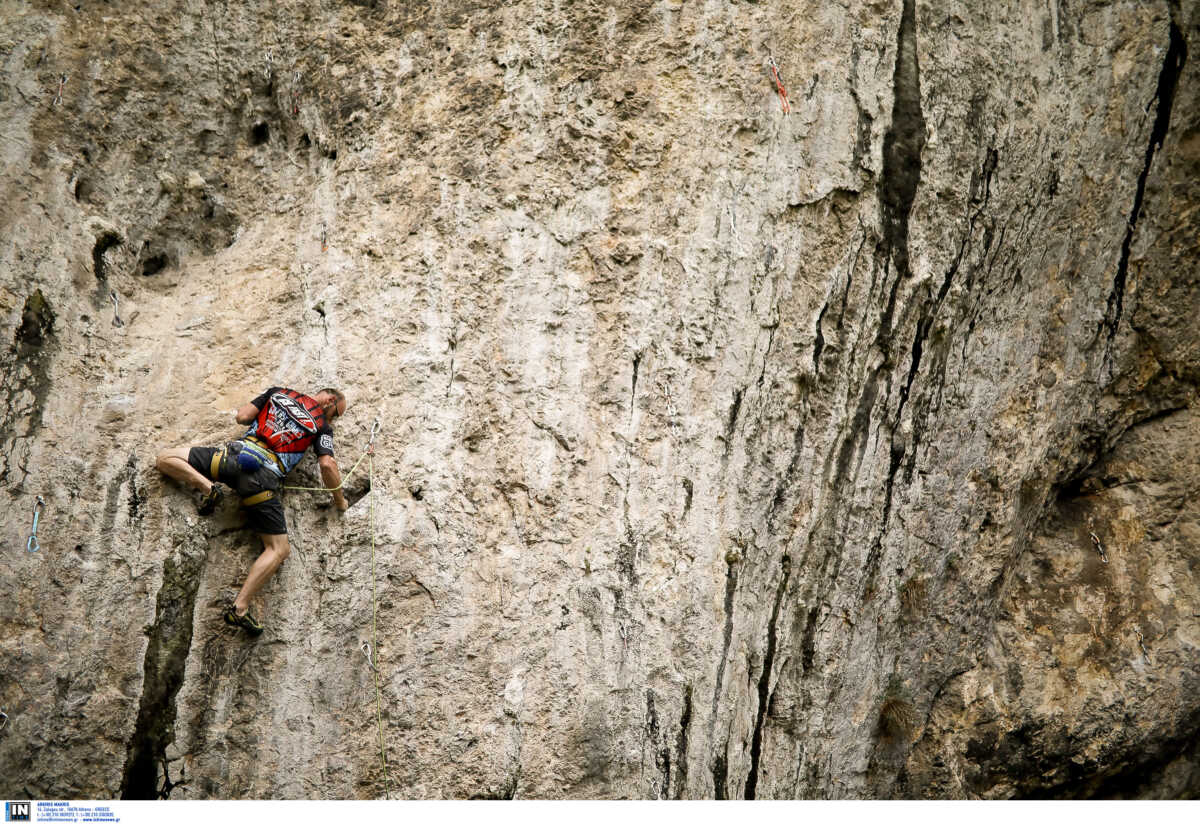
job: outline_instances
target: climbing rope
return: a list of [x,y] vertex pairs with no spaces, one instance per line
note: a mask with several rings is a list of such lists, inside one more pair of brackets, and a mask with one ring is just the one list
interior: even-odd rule
[[[382,716],[382,694],[379,678],[379,651],[377,637],[377,598],[375,552],[374,496],[369,496],[369,516],[371,536],[372,614],[372,648],[374,655],[373,669],[377,701],[377,715],[381,760],[385,785],[385,799],[390,799],[390,779],[387,762]],[[373,475],[373,446],[369,443],[367,448],[369,481],[370,488],[374,488]],[[373,427],[372,436],[373,441],[375,429]]]
[[[377,721],[381,761],[385,786],[385,798],[390,799],[390,775],[387,762],[382,713],[382,689],[380,684],[379,651],[377,632],[376,536],[374,510],[374,496],[368,495],[369,509],[369,522],[371,537],[372,620],[370,644],[364,641],[360,646],[374,675],[377,704]],[[378,414],[371,427],[368,443],[361,457],[336,487],[309,487],[283,486],[283,489],[301,491],[330,491],[342,489],[365,459],[368,465],[368,491],[374,488],[373,468],[374,440],[381,429]]]
[[285,485],[281,487],[286,490],[301,491],[326,491],[330,492],[342,489],[346,484],[362,462],[367,458],[368,453],[365,452],[354,465],[338,485],[334,487],[309,487]]
[[282,488],[287,490],[302,491],[332,491],[342,489],[346,484],[362,462],[371,454],[373,447],[373,442],[380,428],[378,415],[372,425],[367,446],[359,460],[354,464],[347,474],[337,486],[333,487],[308,487],[284,485]]

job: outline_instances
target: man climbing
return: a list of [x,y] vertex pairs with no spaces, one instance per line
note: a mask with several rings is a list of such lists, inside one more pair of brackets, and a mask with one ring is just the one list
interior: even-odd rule
[[251,601],[290,553],[284,511],[278,495],[282,481],[311,445],[317,455],[321,476],[339,512],[348,507],[341,490],[340,472],[333,456],[333,431],[329,422],[345,413],[346,397],[336,389],[326,387],[311,397],[283,387],[272,387],[236,411],[236,423],[251,425],[240,439],[218,447],[195,446],[166,449],[157,456],[156,466],[161,472],[203,493],[198,509],[200,515],[210,515],[220,503],[222,484],[234,489],[247,513],[248,525],[260,535],[264,548],[231,606],[224,612],[225,623],[243,628],[252,636],[261,635],[263,627],[248,610]]

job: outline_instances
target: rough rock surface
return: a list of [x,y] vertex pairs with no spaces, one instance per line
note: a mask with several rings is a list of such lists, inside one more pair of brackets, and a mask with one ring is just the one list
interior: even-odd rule
[[[821,3],[394,2],[26,2],[0,1],[0,486],[0,710],[0,794],[10,797],[1189,797],[1200,795],[1200,413],[1195,402],[1200,370],[1200,120],[1196,2],[939,0]],[[259,550],[232,503],[200,520],[192,496],[154,471],[158,448],[234,437],[232,409],[272,384],[344,387],[352,404],[337,433],[343,471],[358,459],[378,414],[377,454],[348,483],[352,508],[340,518],[309,492],[286,498],[294,552],[255,605],[269,627],[257,643],[228,632],[219,613]],[[25,552],[35,496],[45,496],[38,553]],[[792,110],[784,113],[768,64],[776,59]],[[379,691],[367,657],[375,616]],[[317,482],[310,458],[292,483]]]

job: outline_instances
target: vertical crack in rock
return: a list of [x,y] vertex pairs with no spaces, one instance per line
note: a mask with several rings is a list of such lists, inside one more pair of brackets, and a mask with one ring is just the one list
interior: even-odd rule
[[[173,740],[176,715],[176,695],[181,687],[192,638],[194,605],[205,555],[203,551],[190,551],[184,546],[177,557],[169,558],[164,565],[162,586],[158,594],[155,623],[148,629],[150,638],[145,657],[143,691],[134,733],[129,743],[120,796],[126,800],[152,800],[169,797],[171,791],[179,782],[172,783],[168,772],[166,750]],[[159,784],[159,767],[163,773]]]
[[1155,154],[1162,146],[1169,128],[1175,93],[1187,56],[1186,41],[1177,23],[1172,20],[1169,30],[1169,45],[1159,77],[1155,95],[1158,102],[1156,117],[1145,154],[1144,165],[1138,177],[1134,201],[1127,224],[1118,265],[1101,327],[1107,330],[1107,347],[1110,351],[1123,311],[1123,301],[1132,243],[1142,208],[1147,181]]
[[632,421],[636,403],[636,388],[638,380],[640,363],[642,358],[642,352],[638,351],[634,355],[632,363],[631,396],[630,413],[630,419]]
[[815,337],[813,359],[814,374],[819,376],[820,366],[820,359],[825,343],[822,328],[822,323],[829,306],[828,298],[819,312],[815,329]]
[[719,661],[712,705],[712,716],[715,720],[730,645],[732,636],[733,624],[734,597],[737,584],[737,574],[735,562],[729,562],[728,566],[725,597],[724,601],[725,621],[722,653]]
[[[721,752],[715,757],[713,769],[714,789],[714,796],[715,800],[728,800],[725,786],[727,777],[727,765],[724,747]],[[727,740],[724,745],[727,746]]]
[[790,576],[791,560],[786,554],[781,561],[782,578],[778,587],[767,631],[767,645],[757,689],[758,699],[757,716],[751,744],[751,764],[744,790],[744,799],[755,800],[762,747],[763,730],[768,704],[769,683],[775,657],[777,638],[777,623],[780,609]]
[[693,692],[692,685],[688,684],[684,689],[683,706],[680,719],[680,728],[676,744],[677,777],[674,798],[680,801],[686,788],[687,776],[687,755],[690,726],[692,715],[692,706]]
[[[736,561],[727,557],[728,566],[724,607],[726,619],[724,628],[722,653],[719,660],[712,704],[711,718],[714,724],[717,718],[717,711],[732,637],[734,604],[734,599],[737,583]],[[713,771],[715,798],[722,801],[727,798],[725,784],[727,776],[727,768],[726,753],[728,744],[728,736],[714,758]]]
[[884,138],[883,149],[883,167],[880,197],[883,227],[889,254],[895,262],[898,273],[904,279],[910,275],[908,252],[909,217],[921,175],[921,153],[925,140],[926,126],[921,107],[919,70],[917,50],[915,0],[904,0],[898,35],[898,48],[893,80],[894,94],[891,125]]
[[669,793],[671,773],[671,755],[669,745],[660,735],[660,729],[657,712],[655,706],[653,689],[646,689],[646,722],[645,733],[650,742],[655,763],[655,767],[662,776],[662,782],[658,790],[655,794],[656,799],[661,800],[669,797]]
[[729,453],[731,448],[737,421],[743,399],[745,388],[740,388],[735,391],[730,409],[726,427],[724,453],[724,457],[728,458]]

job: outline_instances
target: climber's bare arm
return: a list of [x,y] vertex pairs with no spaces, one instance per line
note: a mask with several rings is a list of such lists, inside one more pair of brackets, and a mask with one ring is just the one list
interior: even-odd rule
[[255,420],[259,413],[260,409],[252,403],[248,403],[237,410],[235,419],[238,424],[249,424]]
[[345,511],[348,505],[340,488],[342,482],[339,469],[334,458],[328,455],[321,455],[318,460],[321,476],[325,487],[331,491],[335,505],[339,511]]

